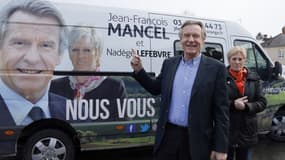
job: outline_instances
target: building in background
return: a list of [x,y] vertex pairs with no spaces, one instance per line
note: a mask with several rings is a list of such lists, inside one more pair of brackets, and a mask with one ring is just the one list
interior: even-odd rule
[[261,44],[267,52],[269,56],[270,56],[273,61],[278,61],[284,65],[285,65],[285,25],[282,29],[282,32],[274,37],[267,38],[267,36],[265,36],[262,38],[263,42]]

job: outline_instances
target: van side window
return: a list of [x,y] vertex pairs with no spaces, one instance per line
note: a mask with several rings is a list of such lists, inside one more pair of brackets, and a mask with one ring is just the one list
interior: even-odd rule
[[246,49],[247,53],[247,58],[245,66],[249,69],[258,73],[262,80],[267,80],[269,77],[268,71],[269,65],[270,64],[269,61],[258,46],[254,43],[249,41],[237,40],[233,42],[235,46],[240,46]]
[[[222,45],[217,43],[211,43],[205,42],[204,47],[203,46],[201,53],[202,51],[202,54],[206,55],[206,56],[214,58],[222,62],[224,62],[224,58],[223,49]],[[183,52],[183,50],[179,40],[176,40],[174,43],[174,53],[175,57],[177,55],[181,55]]]

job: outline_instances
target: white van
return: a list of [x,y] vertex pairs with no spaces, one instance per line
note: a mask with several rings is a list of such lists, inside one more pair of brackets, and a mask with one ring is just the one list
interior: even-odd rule
[[[206,55],[212,57],[228,65],[226,54],[230,48],[237,45],[246,48],[248,54],[246,66],[260,75],[264,92],[268,101],[268,105],[265,111],[258,115],[259,133],[268,133],[274,140],[285,141],[285,100],[284,79],[280,78],[282,68],[279,62],[272,62],[263,49],[249,33],[237,23],[227,21],[158,13],[127,9],[98,7],[90,5],[83,5],[51,2],[58,10],[65,22],[61,24],[52,16],[47,17],[35,15],[25,10],[18,14],[17,10],[8,15],[8,19],[1,19],[1,26],[5,25],[5,28],[0,28],[5,33],[0,33],[0,65],[0,157],[15,156],[26,159],[50,159],[73,160],[79,151],[86,150],[125,148],[152,145],[158,114],[160,97],[153,96],[148,93],[131,77],[132,71],[130,65],[131,49],[135,48],[141,57],[146,71],[152,74],[158,74],[164,59],[181,54],[182,50],[179,41],[178,33],[181,25],[186,20],[198,20],[204,23],[207,34],[205,46],[201,52]],[[87,49],[79,45],[75,38],[82,39],[81,34],[85,35],[92,34],[92,45]],[[34,121],[31,113],[34,104],[42,110],[44,116]],[[1,14],[10,0],[1,0],[0,7]],[[35,92],[40,87],[44,89],[39,93],[44,96],[40,97]],[[65,40],[69,41],[65,48],[60,48]],[[12,47],[15,47],[14,54],[7,54]],[[79,67],[91,63],[90,68]],[[68,31],[63,33],[68,33],[59,35],[59,31]],[[61,110],[53,114],[54,108]],[[85,56],[91,56],[81,61],[80,59]],[[32,17],[27,21],[23,22],[27,17]],[[80,84],[80,79],[86,79]],[[58,116],[62,112],[64,117]],[[46,107],[40,107],[41,103]]]

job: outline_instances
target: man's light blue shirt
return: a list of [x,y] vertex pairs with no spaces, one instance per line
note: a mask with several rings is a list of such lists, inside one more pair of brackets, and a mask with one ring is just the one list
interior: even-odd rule
[[14,91],[10,88],[0,79],[0,84],[1,90],[0,88],[0,93],[6,105],[16,124],[17,125],[26,125],[32,122],[32,120],[28,115],[28,114],[32,108],[32,107],[36,106],[40,107],[43,111],[45,115],[46,118],[50,118],[50,113],[48,105],[48,89],[45,93],[43,97],[34,104],[29,101]]
[[173,84],[172,94],[170,106],[170,110],[168,120],[172,123],[181,126],[188,126],[188,118],[189,106],[191,99],[191,95],[193,86],[196,76],[197,72],[201,59],[201,54],[198,55],[198,56],[192,59],[187,61],[182,57],[176,72]]

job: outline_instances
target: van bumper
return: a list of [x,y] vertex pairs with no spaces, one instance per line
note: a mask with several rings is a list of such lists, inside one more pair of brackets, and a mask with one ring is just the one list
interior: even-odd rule
[[[0,128],[0,160],[3,157],[11,157],[16,155],[17,147],[17,140],[21,131],[21,129],[17,127],[12,127],[10,128],[6,127],[4,128]],[[13,131],[13,134],[7,135],[6,132],[7,130],[12,131]]]

